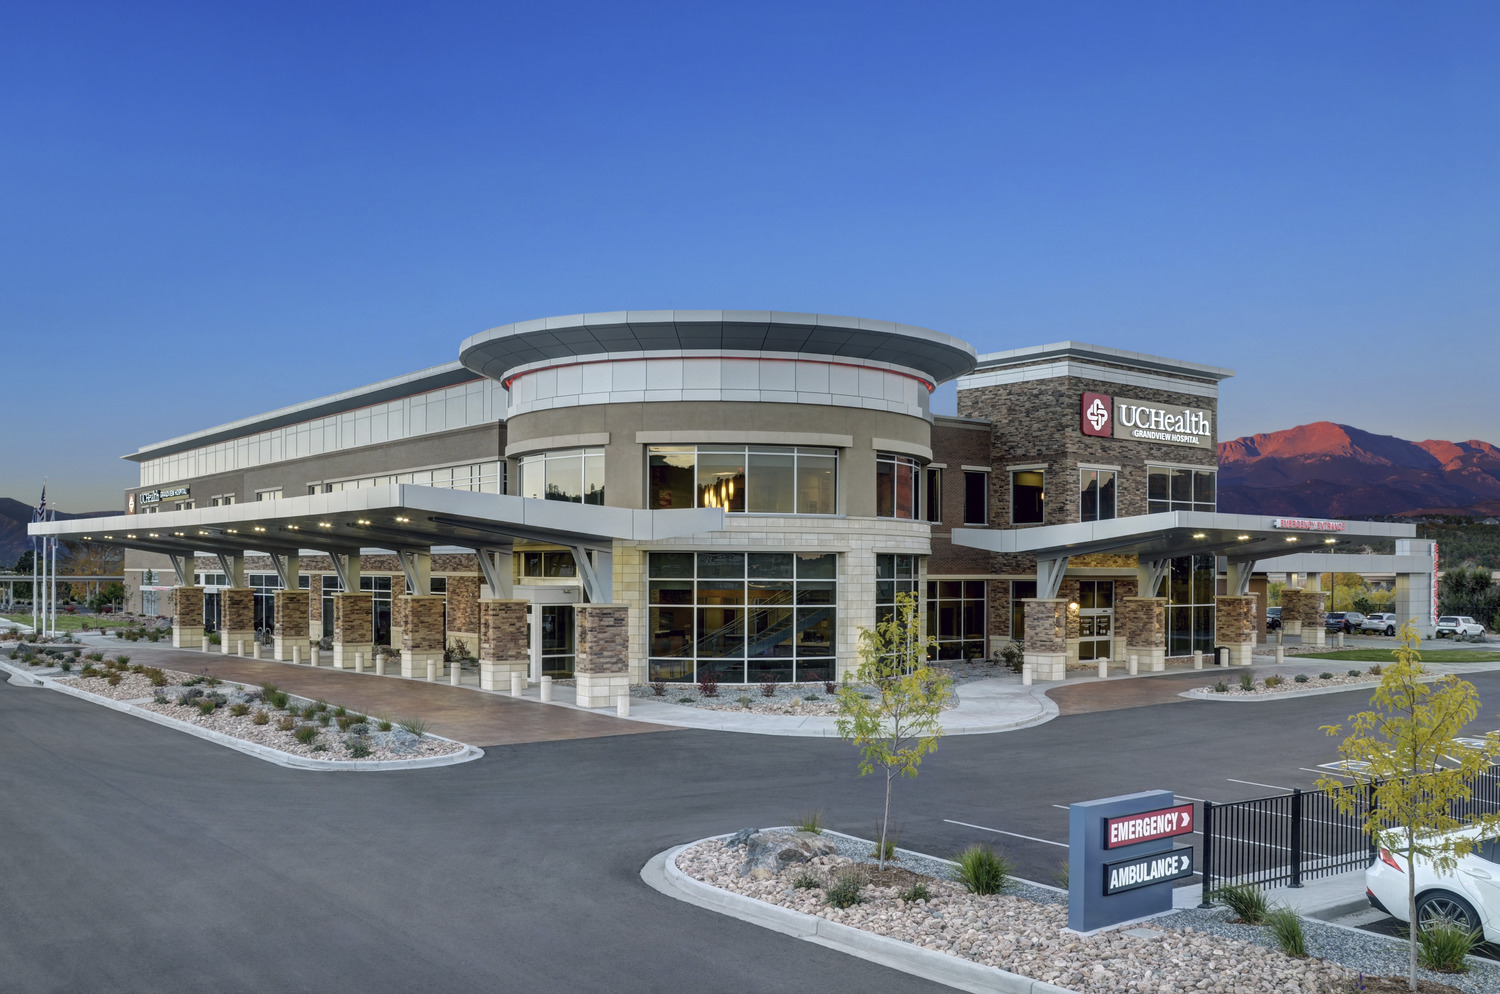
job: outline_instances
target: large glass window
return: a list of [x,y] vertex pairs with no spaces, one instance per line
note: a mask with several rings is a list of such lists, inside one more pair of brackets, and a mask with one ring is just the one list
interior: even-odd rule
[[1080,489],[1080,520],[1086,522],[1113,519],[1116,515],[1116,501],[1115,496],[1116,474],[1113,470],[1082,469]]
[[275,574],[250,574],[246,579],[253,592],[254,625],[258,633],[262,629],[274,629],[275,610],[274,593],[281,588],[280,578]]
[[[394,484],[410,484],[476,492],[505,493],[506,474],[504,461],[452,466],[411,472],[329,482],[321,485],[321,492],[333,492]],[[320,492],[319,485],[311,485],[308,493]]]
[[391,645],[392,604],[392,577],[387,576],[361,576],[360,581],[360,591],[372,594],[372,624],[375,645]]
[[901,593],[917,593],[918,565],[916,556],[907,554],[883,554],[876,556],[876,609],[875,620],[878,625],[894,616],[897,595]]
[[577,574],[577,564],[571,551],[539,551],[537,552],[524,552],[515,557],[520,577],[527,578],[575,578]]
[[926,470],[926,490],[925,494],[926,512],[926,520],[935,523],[941,523],[942,519],[941,480],[942,469],[929,467]]
[[918,517],[919,474],[922,468],[920,462],[913,457],[891,453],[883,452],[877,454],[876,501],[876,516],[904,519],[914,519]]
[[966,471],[964,475],[965,485],[965,511],[964,524],[969,525],[983,525],[988,523],[989,473]]
[[521,496],[589,504],[603,504],[605,495],[604,451],[601,447],[536,453],[524,456],[519,459]]
[[706,672],[716,672],[722,682],[812,682],[832,679],[835,671],[836,555],[831,553],[783,552],[742,553],[736,552],[691,553],[659,552],[649,554],[648,573],[650,680],[696,682]]
[[1217,471],[1182,467],[1150,466],[1148,470],[1148,513],[1182,510],[1216,511],[1216,481]]
[[698,446],[650,446],[648,452],[647,506],[652,508],[717,507],[733,513],[794,514],[836,514],[837,452],[831,448],[780,446],[702,445]]
[[1020,524],[1044,523],[1044,474],[1042,470],[1012,471],[1012,513],[1011,517],[1012,523]]
[[985,581],[936,580],[927,582],[927,616],[928,632],[937,639],[937,659],[983,659],[985,644]]
[[1215,556],[1208,555],[1173,558],[1167,580],[1167,624],[1168,656],[1190,655],[1194,650],[1211,651],[1214,645],[1216,572]]
[[558,679],[573,678],[576,653],[575,644],[575,615],[573,605],[538,605],[536,609],[540,625],[541,674]]
[[1024,615],[1024,600],[1036,598],[1038,593],[1036,580],[1016,580],[1011,582],[1011,616],[1010,639],[1017,641],[1023,641],[1025,634]]

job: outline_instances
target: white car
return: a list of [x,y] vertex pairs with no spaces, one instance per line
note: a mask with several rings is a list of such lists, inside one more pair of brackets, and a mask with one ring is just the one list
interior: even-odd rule
[[1471,636],[1482,636],[1486,633],[1484,626],[1468,616],[1443,616],[1438,619],[1435,629],[1435,636],[1439,638],[1446,636],[1466,635]]
[[1376,613],[1367,616],[1361,623],[1360,628],[1361,632],[1368,633],[1383,634],[1389,636],[1394,636],[1400,625],[1395,614],[1391,613]]
[[[1454,871],[1440,874],[1418,857],[1416,869],[1416,908],[1419,927],[1447,921],[1469,930],[1482,929],[1485,941],[1500,942],[1500,837],[1478,838],[1478,828],[1455,831],[1477,839],[1477,849],[1460,858]],[[1366,872],[1367,898],[1372,906],[1403,922],[1409,922],[1406,858],[1382,847]]]

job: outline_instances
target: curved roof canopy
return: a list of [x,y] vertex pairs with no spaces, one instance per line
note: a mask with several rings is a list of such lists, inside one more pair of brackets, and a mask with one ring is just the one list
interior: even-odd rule
[[883,321],[812,314],[759,311],[660,310],[603,312],[525,321],[493,328],[464,340],[459,359],[470,370],[500,381],[512,370],[526,364],[614,353],[709,351],[797,353],[881,362],[922,371],[939,384],[974,369],[977,354],[968,343],[949,335],[919,327]]

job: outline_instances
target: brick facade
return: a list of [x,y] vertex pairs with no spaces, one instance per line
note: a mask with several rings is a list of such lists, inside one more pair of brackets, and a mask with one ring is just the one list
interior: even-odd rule
[[479,630],[478,635],[481,689],[501,691],[509,690],[510,673],[526,674],[529,668],[530,652],[527,617],[528,601],[516,599],[488,599],[477,602]]
[[629,650],[630,636],[627,605],[621,604],[581,604],[576,606],[576,646],[575,669],[577,701],[582,707],[603,707],[614,703],[620,695],[629,693]]

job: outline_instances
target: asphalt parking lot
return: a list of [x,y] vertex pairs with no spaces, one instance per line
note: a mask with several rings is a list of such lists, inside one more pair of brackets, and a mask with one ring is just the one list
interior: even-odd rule
[[[823,808],[829,827],[860,835],[872,830],[883,798],[879,777],[857,778],[855,752],[841,742],[688,731],[498,746],[478,762],[436,770],[373,774],[318,774],[289,771],[57,693],[0,684],[0,879],[7,881],[0,930],[7,985],[18,991],[291,991],[331,985],[433,991],[625,991],[946,990],[859,960],[680,904],[645,887],[637,874],[650,855],[681,842],[749,825],[785,824],[804,809]],[[945,855],[981,839],[1005,848],[1022,876],[1050,883],[1063,860],[1069,802],[1148,788],[1170,788],[1186,799],[1234,800],[1313,783],[1336,743],[1318,730],[1364,705],[1358,692],[1255,705],[1186,701],[1066,716],[1037,727],[1007,734],[949,738],[924,764],[919,778],[896,783],[893,815],[905,847]],[[1475,674],[1489,727],[1500,727],[1500,674]]]

